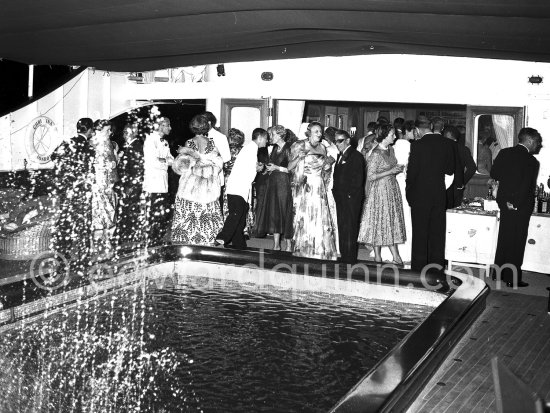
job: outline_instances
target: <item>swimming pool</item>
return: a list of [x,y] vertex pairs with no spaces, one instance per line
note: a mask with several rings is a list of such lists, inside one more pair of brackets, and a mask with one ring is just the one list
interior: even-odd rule
[[[18,379],[17,388],[39,388],[43,395],[53,388],[73,389],[74,395],[62,401],[49,394],[56,404],[69,403],[69,408],[82,403],[78,388],[90,389],[85,398],[89,406],[108,411],[114,406],[119,409],[132,398],[147,411],[155,399],[184,400],[177,408],[225,411],[296,411],[377,411],[402,405],[429,375],[430,365],[442,357],[436,347],[448,347],[483,306],[486,289],[469,279],[477,293],[463,281],[452,279],[453,289],[444,281],[428,277],[434,288],[419,288],[418,274],[404,272],[397,278],[392,268],[373,271],[377,267],[354,268],[349,273],[337,265],[254,251],[236,251],[185,246],[165,248],[127,273],[65,293],[65,299],[49,300],[49,310],[37,302],[12,309],[11,319],[26,318],[2,327],[24,343],[9,371],[24,364],[36,366],[37,362],[28,356],[49,342],[49,351],[41,355],[41,374],[30,374],[32,384],[24,383],[30,377]],[[408,327],[391,325],[388,331],[372,319],[372,309],[381,309],[380,316],[395,311]],[[390,344],[374,344],[376,356],[359,357],[377,339],[364,334],[369,329],[394,338]],[[201,347],[197,344],[206,339],[179,327],[191,320],[195,321],[195,331],[209,331],[211,345]],[[249,363],[256,353],[241,350],[247,343],[266,357],[254,365]],[[226,389],[235,398],[223,404],[221,392],[214,384]],[[276,342],[267,327],[277,325],[282,340]],[[283,377],[288,372],[298,380],[288,386]],[[75,365],[90,366],[97,363],[101,368],[75,369]],[[232,305],[221,293],[235,293]],[[91,311],[105,305],[110,311]],[[55,381],[47,378],[55,370]],[[177,343],[180,336],[182,347],[167,343]],[[101,400],[109,400],[110,405],[101,405]],[[327,345],[326,336],[335,338]],[[252,377],[250,384],[240,380]],[[117,313],[117,307],[128,310]],[[32,317],[40,319],[31,325]],[[416,371],[421,378],[413,380]],[[28,339],[31,330],[35,338]]]

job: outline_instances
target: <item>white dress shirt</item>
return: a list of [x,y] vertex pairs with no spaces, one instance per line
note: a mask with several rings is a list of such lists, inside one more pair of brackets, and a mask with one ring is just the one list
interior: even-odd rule
[[397,160],[397,163],[401,165],[407,165],[410,151],[410,142],[405,139],[401,138],[396,140],[393,146],[395,155]]
[[251,186],[256,176],[256,171],[258,147],[255,141],[251,141],[246,143],[237,156],[234,164],[226,184],[226,193],[228,194],[241,196],[246,202],[249,202]]
[[152,193],[168,193],[168,167],[173,161],[167,141],[161,141],[161,137],[157,132],[153,132],[146,137],[143,147],[144,155],[144,173],[143,190]]

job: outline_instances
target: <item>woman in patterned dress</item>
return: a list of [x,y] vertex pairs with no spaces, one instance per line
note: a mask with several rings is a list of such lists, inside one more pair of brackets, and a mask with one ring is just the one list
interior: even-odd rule
[[212,139],[207,136],[210,126],[207,118],[203,115],[197,115],[190,121],[190,129],[196,135],[185,143],[185,147],[180,147],[178,156],[175,160],[172,167],[175,172],[181,175],[176,198],[171,238],[173,242],[201,245],[213,245],[216,237],[223,225],[223,221],[219,201],[221,186],[220,175],[222,171],[223,161]]
[[378,129],[377,146],[372,152],[368,160],[367,173],[367,179],[369,183],[369,190],[364,205],[358,239],[358,242],[373,246],[376,261],[381,263],[381,246],[388,246],[392,254],[394,263],[399,264],[403,263],[399,253],[397,244],[405,242],[406,236],[401,193],[395,176],[403,171],[403,165],[398,165],[393,148],[389,146],[395,141],[395,133],[392,125],[380,125]]
[[288,168],[290,156],[290,145],[284,141],[287,135],[285,127],[276,124],[271,130],[271,142],[273,146],[266,169],[268,176],[263,202],[258,202],[259,207],[256,211],[256,224],[258,233],[273,234],[273,250],[281,250],[280,238],[282,234],[286,241],[285,250],[291,253],[293,225],[293,220],[292,211],[293,205],[289,173]]
[[111,130],[111,123],[107,120],[97,120],[94,124],[95,134],[92,138],[91,142],[95,152],[95,157],[93,163],[94,174],[92,188],[92,227],[94,231],[93,239],[95,248],[98,252],[104,249],[107,253],[111,253],[112,247],[110,240],[115,227],[116,197],[114,189],[114,185],[119,179],[117,171],[117,160],[112,141],[110,140]]
[[292,171],[293,175],[294,229],[293,241],[294,247],[293,255],[330,260],[335,260],[337,256],[334,232],[334,224],[331,218],[327,197],[326,182],[329,178],[333,160],[327,156],[326,148],[320,143],[324,127],[319,122],[311,122],[306,133],[308,139],[296,142],[291,148],[291,158],[288,169]]

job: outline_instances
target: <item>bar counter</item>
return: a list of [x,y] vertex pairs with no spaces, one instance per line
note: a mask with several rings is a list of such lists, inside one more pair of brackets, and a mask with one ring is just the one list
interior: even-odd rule
[[[447,211],[446,244],[445,256],[449,263],[449,269],[456,264],[461,264],[488,269],[494,261],[497,242],[499,223],[499,216],[497,212],[469,209],[452,209]],[[547,256],[550,251],[550,214],[535,213],[531,216],[525,252],[524,262],[522,266],[522,270],[544,273],[550,273],[550,261]]]

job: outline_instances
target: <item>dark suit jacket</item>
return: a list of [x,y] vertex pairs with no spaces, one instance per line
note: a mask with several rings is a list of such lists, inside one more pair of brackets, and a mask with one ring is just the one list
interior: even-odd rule
[[453,182],[446,192],[446,205],[447,209],[456,207],[462,204],[465,184],[471,179],[476,170],[476,165],[467,146],[457,144],[457,142],[450,140],[453,147],[453,151],[455,152],[455,169]]
[[477,169],[477,166],[472,156],[469,148],[463,145],[458,145],[458,151],[460,162],[463,167],[464,175],[464,186],[468,183],[475,173]]
[[333,186],[333,192],[335,197],[346,198],[362,199],[364,195],[364,189],[365,169],[364,158],[361,153],[351,146],[344,153],[339,161],[335,165],[334,173],[333,177],[334,181]]
[[426,134],[420,139],[414,142],[411,146],[407,170],[406,185],[406,197],[408,202],[411,207],[425,206],[439,206],[445,209],[446,199],[445,174],[450,175],[457,172],[456,152],[453,148],[453,142],[445,138],[439,134]]
[[498,154],[493,164],[490,174],[492,178],[499,181],[499,186],[497,194],[497,202],[501,209],[507,209],[506,202],[510,202],[519,210],[528,211],[532,211],[534,206],[534,194],[539,167],[539,163],[535,157],[522,145],[518,145],[514,147],[502,149]]
[[67,189],[73,189],[77,192],[86,193],[91,190],[91,186],[90,175],[94,173],[93,160],[95,153],[89,141],[85,136],[78,134],[78,135],[63,143],[57,147],[52,155],[52,160],[55,166],[56,184],[57,189],[60,196],[65,196]]
[[118,184],[124,189],[127,194],[141,194],[144,174],[144,162],[143,143],[140,139],[136,139],[129,145],[125,145],[123,148],[123,152],[118,165],[118,172],[121,179]]

